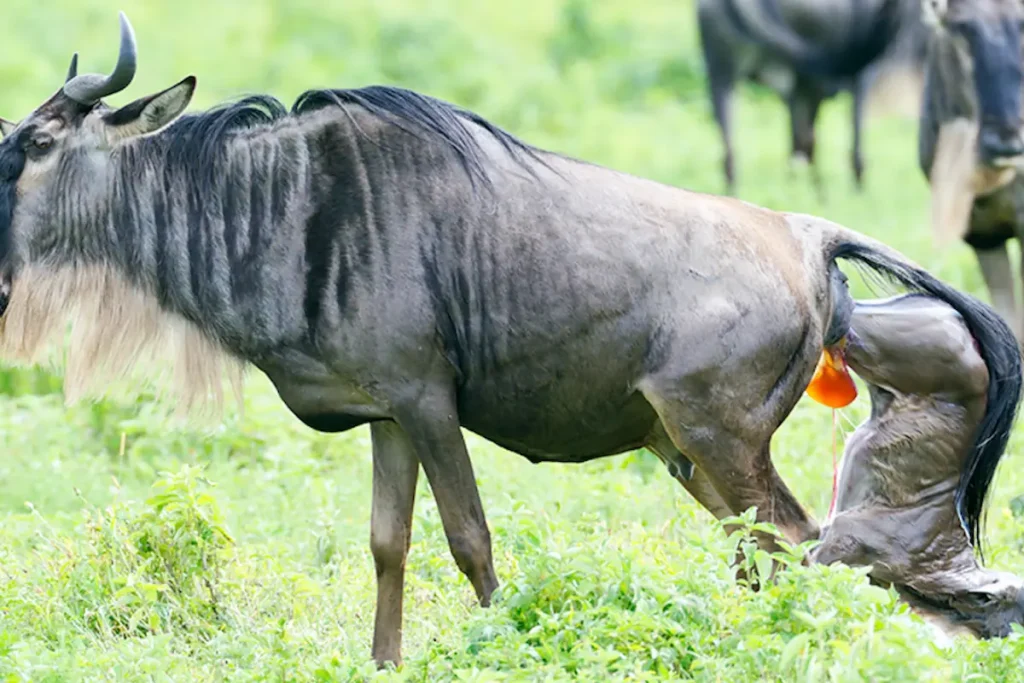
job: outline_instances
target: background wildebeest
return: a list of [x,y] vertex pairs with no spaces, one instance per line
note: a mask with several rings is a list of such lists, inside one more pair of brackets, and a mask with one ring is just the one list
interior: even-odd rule
[[[821,543],[812,552],[813,562],[872,565],[871,578],[882,585],[894,585],[903,598],[947,633],[966,632],[982,637],[1008,636],[1011,623],[1024,623],[1024,585],[1016,576],[981,569],[972,550],[972,539],[980,552],[980,530],[958,516],[964,496],[984,499],[1003,451],[988,444],[988,435],[1011,428],[1021,391],[1021,377],[1015,367],[988,368],[960,316],[946,304],[929,297],[913,295],[855,304],[845,355],[850,366],[868,385],[872,408],[870,417],[849,436],[840,466],[834,517],[822,523]],[[1005,378],[999,385],[989,381],[992,375]],[[1015,355],[1004,359],[1017,364]]]
[[[394,87],[307,91],[288,109],[264,95],[201,113],[182,115],[195,90],[194,77],[113,110],[101,99],[127,86],[135,73],[135,38],[123,14],[120,57],[111,76],[79,75],[73,63],[66,84],[15,126],[0,144],[0,280],[11,293],[0,313],[0,348],[9,355],[31,360],[72,321],[67,381],[72,392],[126,370],[154,344],[176,339],[185,404],[204,398],[219,381],[219,359],[262,369],[292,413],[313,429],[336,433],[370,422],[374,465],[371,544],[379,582],[373,653],[378,662],[399,661],[404,573],[419,466],[426,472],[454,559],[486,606],[497,585],[490,538],[461,426],[534,461],[581,462],[650,445],[701,503],[720,517],[756,506],[758,519],[776,524],[793,544],[816,536],[818,529],[775,470],[769,453],[770,438],[803,394],[823,347],[844,337],[853,303],[836,259],[850,259],[947,302],[963,315],[990,369],[1017,368],[1013,334],[987,306],[942,283],[877,241],[818,218],[764,210],[740,201],[689,192],[530,147],[468,111]],[[966,478],[965,519],[981,513],[971,472]],[[1008,435],[994,429],[989,447],[1001,450]]]
[[1020,36],[1024,10],[1018,0],[923,0],[923,16],[931,31],[919,131],[919,165],[932,183],[934,232],[940,241],[959,236],[973,248],[996,310],[1011,324],[1019,338],[1024,339],[1024,322],[1007,245],[1008,240],[1021,236],[1024,225],[1024,181],[1018,170],[1023,154],[1021,93],[1024,88],[1024,61]]
[[803,0],[699,0],[697,5],[698,23],[714,116],[721,132],[724,148],[723,169],[729,194],[734,194],[736,180],[732,134],[732,92],[738,80],[755,80],[773,88],[786,101],[790,116],[792,156],[809,161],[819,196],[823,190],[815,162],[815,123],[821,103],[848,88],[853,95],[851,164],[858,189],[862,185],[864,164],[861,146],[864,107],[871,75],[867,68],[892,45],[905,21],[907,3],[903,0],[823,0],[811,4]]

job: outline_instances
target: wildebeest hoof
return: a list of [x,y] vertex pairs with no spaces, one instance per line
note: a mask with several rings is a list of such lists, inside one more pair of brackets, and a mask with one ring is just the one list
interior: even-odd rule
[[789,158],[789,165],[791,169],[799,169],[806,168],[809,164],[809,157],[803,152],[796,152]]

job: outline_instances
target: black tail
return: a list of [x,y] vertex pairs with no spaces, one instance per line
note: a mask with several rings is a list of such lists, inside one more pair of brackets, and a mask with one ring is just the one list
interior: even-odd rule
[[[865,0],[847,0],[856,6],[855,11],[849,16],[848,39],[840,45],[826,45],[810,41],[792,28],[782,15],[778,0],[760,0],[758,16],[749,18],[736,4],[735,0],[723,0],[724,8],[735,28],[752,41],[779,53],[789,61],[797,72],[812,76],[841,79],[855,76],[884,53],[897,36],[903,23],[902,0],[884,0],[877,9],[871,10],[864,7]],[[824,22],[836,22],[836,17],[822,16]]]
[[958,312],[976,341],[989,373],[986,410],[975,437],[956,490],[955,502],[960,521],[975,549],[982,555],[981,530],[986,499],[998,464],[1004,453],[1021,399],[1022,377],[1022,359],[1017,340],[1007,323],[991,308],[976,298],[960,292],[900,257],[898,253],[853,232],[843,232],[832,246],[830,259],[843,258],[862,263],[897,281],[908,289],[940,299]]

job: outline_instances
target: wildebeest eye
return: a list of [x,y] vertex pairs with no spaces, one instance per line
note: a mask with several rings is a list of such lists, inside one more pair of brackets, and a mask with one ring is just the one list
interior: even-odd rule
[[50,148],[53,143],[53,139],[52,136],[42,134],[31,137],[31,143],[34,148],[40,151],[44,151]]

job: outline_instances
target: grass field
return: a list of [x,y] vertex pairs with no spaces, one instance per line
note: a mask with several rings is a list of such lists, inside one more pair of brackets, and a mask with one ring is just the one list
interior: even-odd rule
[[[921,620],[849,567],[793,568],[771,589],[753,595],[730,579],[731,541],[645,451],[581,465],[537,466],[468,434],[502,585],[493,608],[481,609],[448,552],[437,511],[421,476],[407,576],[403,670],[377,674],[369,657],[376,584],[368,546],[371,472],[368,429],[328,437],[308,430],[286,411],[263,376],[251,374],[242,415],[233,409],[221,425],[190,428],[170,420],[146,389],[64,408],[59,377],[26,368],[0,372],[0,681],[278,681],[417,680],[1000,681],[1023,680],[1024,639],[958,643],[943,651]],[[705,97],[691,0],[473,2],[469,0],[228,1],[156,1],[126,7],[140,42],[140,71],[133,87],[113,100],[120,104],[195,73],[200,81],[194,108],[248,92],[267,91],[287,102],[308,87],[397,83],[468,106],[534,144],[689,189],[720,192],[720,145]],[[765,206],[816,213],[883,239],[952,284],[983,297],[980,275],[966,246],[934,251],[928,233],[928,189],[916,166],[916,121],[895,116],[871,118],[866,132],[867,190],[856,195],[848,167],[848,98],[826,105],[819,128],[819,155],[829,197],[819,204],[805,173],[787,173],[787,123],[781,102],[746,87],[738,103],[736,130],[741,196]],[[0,114],[17,120],[59,87],[73,49],[81,52],[81,70],[107,70],[116,56],[118,5],[101,0],[11,1],[0,26]],[[801,501],[821,519],[831,498],[831,412],[805,398],[774,439],[774,460]],[[1021,571],[1024,522],[1011,514],[1011,501],[1024,491],[1022,442],[1018,433],[996,479],[988,525],[989,566]],[[867,397],[842,412],[844,429],[866,417]]]

